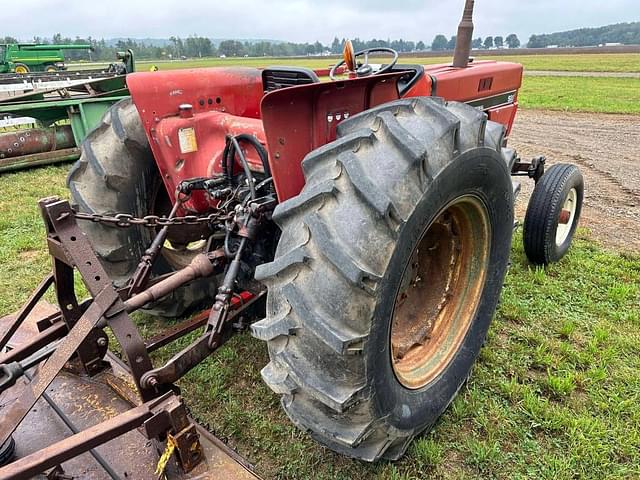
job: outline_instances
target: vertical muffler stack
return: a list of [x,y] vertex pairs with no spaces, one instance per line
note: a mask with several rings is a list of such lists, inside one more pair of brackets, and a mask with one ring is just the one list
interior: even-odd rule
[[466,0],[463,16],[458,28],[455,47],[453,65],[456,68],[466,68],[469,63],[474,28],[473,21],[474,0]]

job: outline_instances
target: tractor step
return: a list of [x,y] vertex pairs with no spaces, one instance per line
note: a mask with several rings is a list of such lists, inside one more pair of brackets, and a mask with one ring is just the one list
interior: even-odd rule
[[[13,436],[15,443],[15,459],[17,460],[71,436],[72,432],[65,420],[80,431],[105,421],[129,410],[139,402],[133,381],[125,365],[109,351],[105,359],[111,366],[94,377],[79,375],[68,369],[62,370],[46,391],[48,398],[40,398]],[[95,448],[96,453],[118,478],[151,479],[159,478],[155,473],[159,459],[166,447],[165,442],[150,441],[135,428],[116,439]],[[167,464],[165,472],[168,479],[197,479],[219,478],[245,480],[255,480],[259,478],[245,460],[199,425],[196,425],[206,460],[187,474],[183,473],[173,457]],[[114,477],[88,452],[62,463],[64,474],[76,479],[108,479]],[[45,302],[40,302],[14,336],[10,346],[15,347],[37,333],[36,320],[55,313],[57,308]],[[0,408],[12,404],[11,389],[0,395]],[[0,319],[0,332],[5,331],[15,317],[10,315]],[[0,468],[0,479],[4,477]]]

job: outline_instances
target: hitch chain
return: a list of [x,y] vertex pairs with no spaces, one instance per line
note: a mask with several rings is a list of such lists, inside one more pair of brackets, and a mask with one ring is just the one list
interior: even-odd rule
[[82,220],[111,225],[117,227],[126,228],[138,225],[151,228],[180,225],[195,225],[206,224],[223,220],[231,219],[231,215],[226,215],[221,211],[215,211],[205,216],[199,216],[191,215],[171,218],[162,216],[150,215],[142,217],[136,217],[130,214],[120,213],[114,215],[110,215],[95,213],[89,213],[79,212],[74,210],[74,217],[78,220]]
[[175,193],[176,199],[176,203],[173,210],[169,216],[148,215],[143,217],[136,217],[127,213],[118,213],[111,215],[95,213],[86,213],[73,210],[73,214],[76,220],[83,220],[125,228],[138,225],[150,228],[175,226],[178,225],[195,225],[208,224],[216,222],[229,220],[233,217],[233,213],[228,213],[221,209],[217,208],[211,213],[205,216],[188,215],[186,216],[175,216],[176,206],[180,206],[190,198],[193,191],[198,190],[206,190],[208,182],[214,181],[203,178],[196,178],[182,181],[177,187]]

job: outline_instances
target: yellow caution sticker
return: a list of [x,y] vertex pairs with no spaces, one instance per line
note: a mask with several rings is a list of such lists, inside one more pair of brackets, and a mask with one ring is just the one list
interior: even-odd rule
[[189,153],[196,152],[198,149],[195,132],[194,128],[189,127],[187,128],[183,128],[178,130],[178,135],[180,151],[184,154]]

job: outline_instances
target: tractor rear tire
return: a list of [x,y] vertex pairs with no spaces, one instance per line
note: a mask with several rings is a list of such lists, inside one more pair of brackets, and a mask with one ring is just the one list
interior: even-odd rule
[[[531,196],[526,212],[523,230],[523,241],[525,252],[530,262],[537,265],[546,265],[560,261],[565,256],[569,249],[580,218],[584,194],[584,182],[581,172],[575,165],[567,164],[557,164],[552,166],[545,172],[537,183]],[[563,214],[567,216],[562,221]]]
[[[154,212],[154,201],[158,190],[164,188],[139,115],[131,99],[127,98],[116,103],[108,110],[97,127],[87,135],[81,146],[81,157],[73,166],[67,178],[67,185],[71,192],[72,206],[81,212],[106,214],[127,213],[139,217],[151,214],[165,214],[169,212]],[[82,221],[78,224],[87,235],[103,266],[117,286],[124,286],[135,270],[141,257],[150,244],[154,230],[140,226],[119,228],[92,222]],[[202,279],[190,283],[158,301],[145,307],[147,312],[169,317],[177,316],[215,296],[216,286],[212,279]],[[174,270],[161,255],[154,266],[153,275],[161,275]]]
[[293,423],[336,452],[367,461],[400,458],[415,435],[434,425],[466,380],[483,343],[496,308],[508,264],[513,228],[513,190],[506,158],[502,154],[504,127],[488,121],[485,113],[461,103],[446,103],[434,97],[398,100],[357,115],[339,124],[335,141],[309,154],[302,162],[306,183],[300,195],[279,204],[273,215],[282,232],[273,262],[257,268],[256,277],[268,286],[267,317],[252,325],[252,335],[267,342],[271,362],[260,373],[270,388],[282,396],[281,404]]

